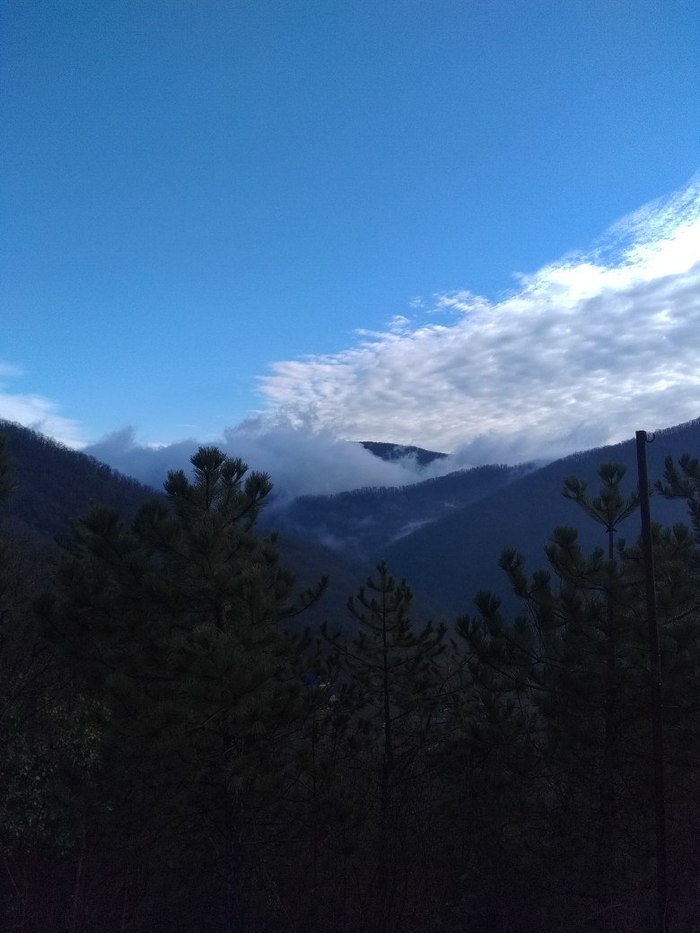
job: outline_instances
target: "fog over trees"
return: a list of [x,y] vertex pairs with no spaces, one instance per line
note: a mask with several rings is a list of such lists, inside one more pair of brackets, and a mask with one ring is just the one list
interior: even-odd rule
[[[461,614],[430,617],[388,559],[358,575],[345,607],[324,600],[328,585],[311,545],[304,579],[297,582],[285,563],[280,541],[262,517],[271,493],[270,478],[212,446],[193,452],[189,469],[169,472],[161,495],[19,428],[8,426],[0,444],[0,850],[0,914],[3,928],[16,933],[288,933],[332,931],[379,933],[657,931],[656,864],[645,568],[638,540],[636,475],[622,460],[607,460],[564,477],[552,499],[551,516],[565,503],[570,522],[550,524],[541,563],[513,548],[501,551],[498,586],[475,587]],[[696,930],[700,897],[700,467],[692,455],[681,456],[669,434],[669,457],[656,473],[655,503],[670,503],[685,520],[653,527],[663,700],[668,890],[663,922],[668,932]],[[507,506],[517,480],[500,469],[483,470],[468,481]],[[374,493],[353,495],[350,506],[370,502],[379,525],[395,516],[393,504]],[[317,504],[301,503],[293,518],[300,529]],[[427,509],[426,490],[408,495],[417,508]],[[477,554],[457,553],[450,573]],[[489,529],[470,528],[474,548]],[[517,482],[533,482],[529,467]]]

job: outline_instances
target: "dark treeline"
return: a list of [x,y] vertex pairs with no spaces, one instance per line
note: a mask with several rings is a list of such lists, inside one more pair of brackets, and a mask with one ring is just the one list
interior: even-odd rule
[[[607,533],[607,548],[583,554],[574,529],[556,528],[547,549],[549,569],[529,575],[515,551],[503,554],[504,582],[516,592],[521,612],[505,618],[495,594],[479,593],[475,612],[449,628],[411,623],[411,590],[381,563],[347,606],[353,634],[340,638],[332,618],[319,636],[304,634],[304,609],[323,588],[296,596],[292,577],[280,566],[274,537],[257,531],[256,520],[270,489],[269,479],[209,447],[193,456],[193,477],[170,472],[163,499],[145,502],[131,520],[116,509],[94,505],[63,539],[63,551],[48,577],[7,531],[0,555],[0,913],[3,929],[17,933],[319,933],[634,931],[656,930],[655,859],[647,632],[642,558],[638,545],[617,540],[617,525],[638,503],[624,488],[623,466],[603,465],[595,495],[571,478],[563,491]],[[660,493],[688,499],[691,527],[654,528],[663,686],[669,884],[665,923],[669,931],[696,931],[700,908],[700,465],[688,457],[668,465]],[[11,499],[16,481],[0,449],[0,499]]]

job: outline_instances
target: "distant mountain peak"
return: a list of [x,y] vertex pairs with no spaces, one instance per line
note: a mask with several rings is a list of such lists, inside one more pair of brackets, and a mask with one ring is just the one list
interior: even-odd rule
[[367,450],[379,458],[389,462],[403,459],[410,456],[414,457],[419,466],[426,466],[435,460],[447,458],[447,453],[428,450],[415,446],[372,441],[364,441],[360,444]]

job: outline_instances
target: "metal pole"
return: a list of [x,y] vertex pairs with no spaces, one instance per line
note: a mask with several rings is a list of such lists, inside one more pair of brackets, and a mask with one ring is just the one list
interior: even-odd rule
[[649,498],[649,487],[646,456],[647,432],[636,431],[636,440],[642,543],[645,570],[646,596],[648,623],[650,690],[650,711],[652,727],[655,810],[658,929],[659,933],[666,933],[667,884],[667,860],[666,849],[662,706],[660,656],[656,602],[654,566]]

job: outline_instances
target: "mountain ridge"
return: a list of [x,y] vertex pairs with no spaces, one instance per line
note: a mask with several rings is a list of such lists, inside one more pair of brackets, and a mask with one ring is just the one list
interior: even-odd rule
[[[587,482],[590,494],[598,492],[597,470],[603,462],[622,462],[628,470],[622,487],[628,492],[636,488],[636,456],[634,439],[621,443],[577,452],[548,464],[490,465],[457,471],[404,486],[354,490],[330,496],[301,496],[286,505],[262,510],[260,531],[278,531],[283,561],[297,577],[300,589],[314,584],[323,573],[331,573],[332,591],[316,617],[341,619],[347,598],[380,560],[386,560],[393,575],[405,577],[418,594],[423,613],[455,615],[468,611],[478,590],[491,589],[508,603],[507,582],[497,563],[505,547],[522,551],[529,572],[546,566],[544,548],[557,524],[578,527],[582,545],[588,550],[602,543],[602,530],[561,494],[565,477],[573,475]],[[18,490],[2,508],[5,524],[51,551],[56,537],[68,532],[70,519],[83,515],[92,499],[115,507],[127,522],[143,500],[161,494],[98,461],[11,422],[0,422],[0,431],[10,435],[10,455],[17,463]],[[652,481],[662,477],[664,457],[700,453],[700,419],[657,431],[648,447],[649,475]],[[653,498],[651,518],[664,524],[687,520],[684,502]],[[621,534],[634,539],[638,533],[638,514],[626,520]]]
[[[385,557],[394,571],[409,578],[416,586],[427,587],[427,593],[440,592],[446,603],[461,611],[469,609],[477,592],[487,588],[501,596],[510,608],[514,605],[505,576],[498,566],[499,557],[505,548],[515,548],[524,556],[528,573],[548,566],[544,549],[556,525],[566,525],[577,528],[582,546],[589,550],[604,544],[603,530],[562,494],[565,479],[572,475],[586,482],[590,493],[597,494],[599,485],[597,470],[605,462],[620,462],[628,469],[622,488],[629,493],[637,488],[636,448],[634,439],[575,453],[546,465],[521,478],[504,489],[443,518],[388,548]],[[647,450],[649,476],[652,483],[663,476],[664,458],[670,455],[675,461],[684,453],[700,452],[700,419],[656,432]],[[685,502],[654,496],[652,500],[652,520],[665,525],[688,520]],[[634,512],[621,526],[622,537],[635,540],[639,533],[639,512]],[[449,560],[456,553],[459,558]]]
[[379,458],[391,462],[409,457],[413,457],[419,466],[426,466],[436,460],[448,458],[448,454],[410,445],[396,444],[388,442],[368,441],[360,441],[361,446]]

